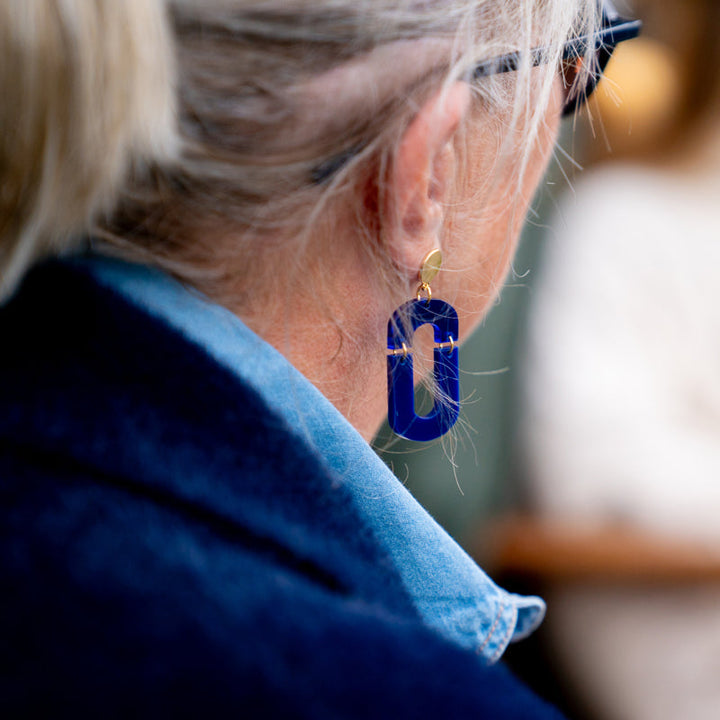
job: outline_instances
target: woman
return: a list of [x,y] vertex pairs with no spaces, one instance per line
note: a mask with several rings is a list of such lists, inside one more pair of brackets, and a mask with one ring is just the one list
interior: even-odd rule
[[[563,105],[571,109],[592,79],[586,70],[594,56],[598,10],[595,1],[398,3],[393,1],[295,3],[279,2],[17,2],[3,4],[2,225],[3,282],[0,453],[3,500],[3,703],[9,710],[115,714],[244,712],[250,715],[328,717],[408,716],[555,717],[554,713],[492,664],[510,641],[531,632],[543,615],[542,601],[509,595],[495,586],[408,497],[366,445],[385,414],[386,327],[396,308],[412,297],[431,308],[430,294],[454,304],[465,336],[494,297],[505,274],[528,203],[550,155]],[[440,248],[446,259],[438,279],[417,275],[431,251]],[[389,325],[411,343],[407,309]],[[40,256],[59,253],[70,256],[27,270]],[[452,415],[453,397],[439,399],[437,416]],[[436,353],[455,355],[456,332]],[[398,344],[392,357],[407,362],[408,345]],[[419,360],[425,337],[410,348]],[[565,76],[556,71],[565,52]]]

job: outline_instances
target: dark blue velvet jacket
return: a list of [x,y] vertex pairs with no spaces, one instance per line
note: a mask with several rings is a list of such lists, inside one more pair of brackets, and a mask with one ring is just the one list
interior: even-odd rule
[[421,625],[392,566],[356,512],[342,486],[255,393],[185,338],[70,266],[52,262],[32,272],[17,295],[0,310],[0,716],[37,715],[111,717],[231,715],[245,717],[374,718],[558,718],[501,667],[485,668],[475,655],[457,648]]

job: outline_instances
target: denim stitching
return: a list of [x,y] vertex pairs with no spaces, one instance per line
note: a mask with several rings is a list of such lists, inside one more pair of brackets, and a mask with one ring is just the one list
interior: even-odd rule
[[482,645],[477,650],[478,654],[482,654],[485,648],[488,644],[492,638],[495,631],[496,630],[502,616],[505,606],[505,599],[500,604],[499,609],[493,624],[490,629],[486,638]]

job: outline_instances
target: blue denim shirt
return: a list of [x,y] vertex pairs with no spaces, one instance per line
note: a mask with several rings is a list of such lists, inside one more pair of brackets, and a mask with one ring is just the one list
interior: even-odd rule
[[498,587],[426,512],[335,407],[278,352],[246,327],[238,317],[156,270],[105,258],[84,258],[78,261],[88,266],[98,281],[117,291],[150,314],[167,322],[258,391],[272,409],[284,418],[304,442],[314,447],[349,489],[361,513],[366,517],[378,540],[391,557],[416,608],[426,624],[450,640],[479,653],[489,664],[498,660],[510,642],[524,638],[538,627],[546,610],[540,598],[516,596]]

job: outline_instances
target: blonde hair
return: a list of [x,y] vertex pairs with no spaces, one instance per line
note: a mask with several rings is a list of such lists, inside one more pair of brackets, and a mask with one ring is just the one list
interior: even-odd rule
[[143,161],[166,162],[175,152],[173,79],[174,70],[163,3],[158,0],[125,0],[116,3],[85,0],[4,0],[0,5],[0,213],[0,298],[11,291],[31,262],[48,253],[60,252],[75,244],[99,211],[113,207],[129,166]]
[[[381,202],[383,177],[399,136],[425,94],[463,75],[472,62],[519,50],[525,58],[509,93],[506,77],[488,78],[476,89],[485,104],[510,109],[509,124],[523,128],[527,156],[544,115],[563,42],[571,35],[596,27],[597,0],[323,0],[167,0],[168,18],[157,1],[11,0],[0,8],[4,57],[0,72],[0,92],[15,94],[0,112],[2,183],[0,270],[7,290],[38,254],[63,248],[84,229],[103,239],[105,250],[155,264],[208,292],[231,260],[252,255],[257,269],[270,265],[262,254],[278,252],[273,238],[304,240],[315,223],[328,221],[325,210],[341,199],[357,202],[350,215],[370,236],[377,231],[368,210],[367,187],[376,192],[369,204]],[[543,47],[548,59],[531,78],[530,47]],[[325,182],[312,181],[318,170],[349,157]],[[32,122],[18,123],[18,107]],[[177,125],[171,125],[173,105],[177,104]],[[368,243],[368,253],[378,253],[377,244]]]

